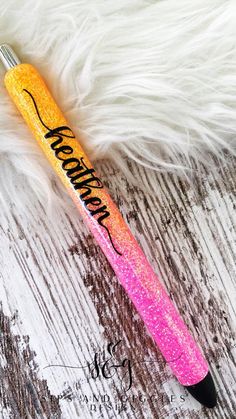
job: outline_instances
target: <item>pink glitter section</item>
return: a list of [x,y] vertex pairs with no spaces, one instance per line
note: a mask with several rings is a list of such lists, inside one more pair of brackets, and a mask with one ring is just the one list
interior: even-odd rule
[[199,382],[207,375],[209,368],[207,363],[196,343],[187,328],[156,274],[155,274],[145,256],[121,215],[118,209],[109,196],[105,189],[99,190],[99,197],[105,202],[110,213],[110,217],[106,222],[116,247],[123,254],[120,257],[114,250],[105,230],[96,222],[96,219],[91,217],[78,199],[78,196],[73,190],[71,194],[78,207],[89,227],[110,263],[123,286],[136,307],[143,320],[173,372],[181,384],[186,386],[195,384]]
[[68,126],[67,122],[55,102],[37,71],[31,66],[27,64],[20,64],[7,72],[5,78],[5,84],[13,100],[22,114],[51,164],[71,195],[81,213],[112,266],[117,276],[132,300],[169,365],[182,385],[193,385],[199,382],[207,375],[208,369],[207,363],[153,270],[115,205],[97,175],[92,169],[92,165]]

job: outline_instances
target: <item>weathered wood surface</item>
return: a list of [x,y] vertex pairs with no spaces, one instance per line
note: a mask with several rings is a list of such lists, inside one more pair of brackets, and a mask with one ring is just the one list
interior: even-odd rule
[[[174,176],[151,173],[133,164],[131,168],[138,183],[155,189],[156,196],[132,186],[109,164],[104,162],[97,165],[113,197],[156,271],[160,273],[173,299],[208,358],[218,390],[219,404],[213,411],[203,408],[189,396],[173,377],[143,325],[137,313],[121,287],[108,263],[84,225],[69,199],[64,206],[52,207],[50,215],[18,179],[17,188],[22,200],[22,208],[16,208],[13,202],[7,202],[8,210],[1,211],[0,258],[1,262],[0,369],[1,373],[0,396],[1,418],[127,418],[131,419],[170,418],[236,418],[236,341],[235,337],[236,303],[236,231],[236,178],[233,165],[231,170],[222,170],[217,174],[195,175],[192,186]],[[101,377],[95,379],[89,375],[89,368],[79,368],[92,360],[96,352],[100,353],[100,362],[107,360],[106,344],[120,341],[113,356],[117,362],[127,357],[132,363],[133,384],[129,391],[122,390],[121,384],[125,385],[127,376],[121,381],[118,376],[108,379]],[[123,395],[123,403],[117,399]]]

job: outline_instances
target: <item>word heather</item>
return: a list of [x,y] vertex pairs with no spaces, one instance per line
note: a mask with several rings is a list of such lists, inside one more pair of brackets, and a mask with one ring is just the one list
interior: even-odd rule
[[115,247],[108,227],[103,223],[105,219],[109,217],[110,213],[99,197],[95,196],[91,196],[92,190],[104,188],[101,181],[95,174],[95,169],[87,167],[84,161],[84,158],[72,157],[68,157],[68,155],[73,155],[74,151],[71,146],[63,143],[63,138],[75,138],[75,137],[71,129],[67,126],[61,126],[51,129],[45,124],[39,112],[39,110],[33,95],[28,90],[23,89],[30,97],[34,105],[35,110],[41,123],[48,131],[45,135],[45,139],[54,139],[50,146],[58,160],[62,161],[62,167],[73,186],[74,190],[79,191],[80,195],[79,196],[88,212],[96,219],[100,226],[101,226],[106,230],[113,248],[118,255],[122,255]]

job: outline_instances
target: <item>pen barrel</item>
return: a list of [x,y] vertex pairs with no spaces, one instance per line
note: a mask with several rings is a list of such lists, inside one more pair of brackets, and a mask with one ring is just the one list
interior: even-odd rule
[[98,175],[74,135],[67,122],[47,88],[42,78],[35,68],[28,64],[20,64],[6,72],[5,84],[8,91],[48,159],[67,189],[83,217],[114,270],[117,276],[133,302],[162,353],[180,383],[186,386],[194,385],[202,380],[208,374],[208,364],[155,273],[111,198],[102,183]]

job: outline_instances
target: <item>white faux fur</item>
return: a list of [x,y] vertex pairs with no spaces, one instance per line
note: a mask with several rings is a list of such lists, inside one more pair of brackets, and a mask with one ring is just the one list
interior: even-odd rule
[[[124,156],[155,168],[180,170],[191,165],[190,159],[205,160],[209,151],[220,157],[224,150],[236,154],[236,0],[62,0],[0,0],[0,42],[12,44],[22,59],[35,65],[46,79],[53,93],[66,115],[76,134],[82,136],[83,143],[92,159],[103,157],[113,158],[124,170],[128,170]],[[5,188],[11,193],[13,200],[17,201],[17,191],[12,180],[21,174],[27,175],[27,180],[36,193],[50,197],[52,174],[45,159],[22,120],[13,106],[3,86],[3,69],[1,69],[0,92],[0,191]]]

